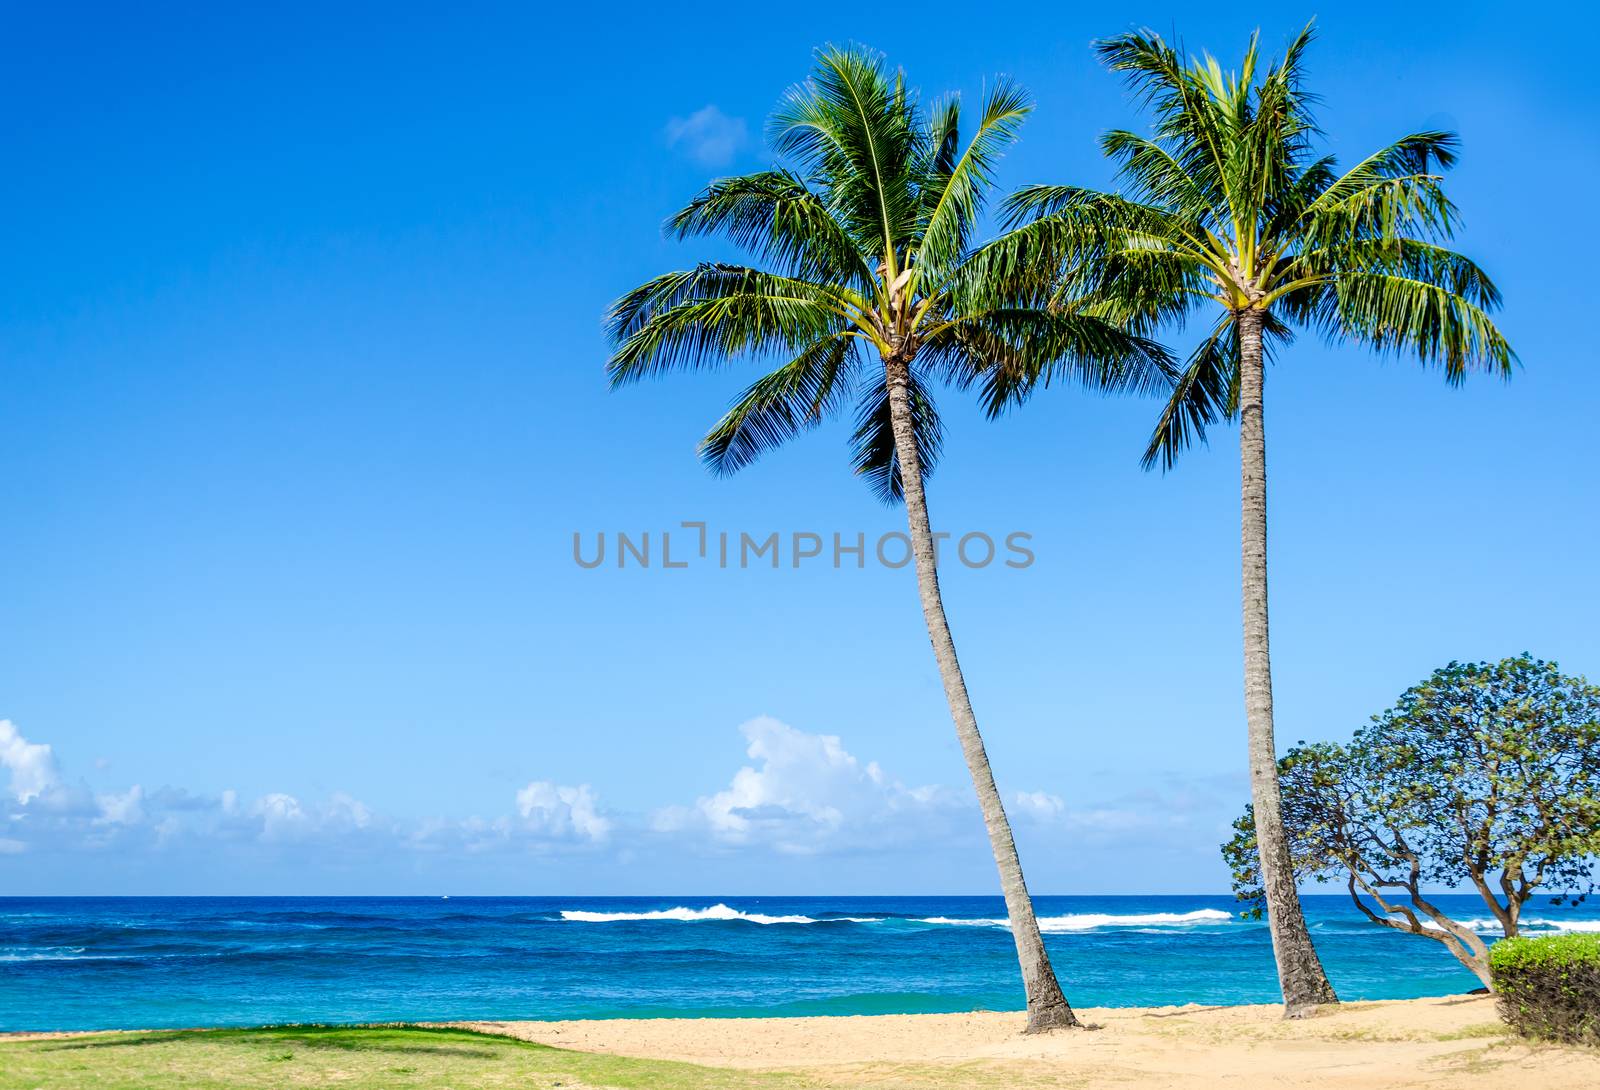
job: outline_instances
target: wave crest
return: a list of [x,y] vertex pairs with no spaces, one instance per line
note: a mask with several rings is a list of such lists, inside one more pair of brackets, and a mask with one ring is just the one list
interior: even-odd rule
[[[1177,927],[1230,922],[1232,918],[1230,913],[1215,909],[1200,909],[1182,913],[1113,914],[1085,913],[1038,917],[1040,932],[1059,933],[1118,927],[1141,928]],[[916,921],[929,925],[1009,927],[1008,919],[931,917]]]
[[560,915],[564,921],[592,923],[660,921],[689,922],[712,921],[741,921],[763,925],[828,923],[841,922],[864,923],[881,922],[880,917],[832,917],[820,919],[802,915],[770,915],[743,912],[721,903],[709,907],[697,909],[681,906],[660,910],[628,912],[600,912],[581,910],[561,910]]
[[[1548,933],[1578,932],[1585,933],[1600,933],[1600,920],[1579,919],[1524,918],[1519,923],[1519,932]],[[1494,935],[1501,933],[1500,921],[1490,918],[1470,918],[1456,922],[1477,934]],[[1430,919],[1418,919],[1424,928],[1430,930],[1444,930],[1443,926]]]

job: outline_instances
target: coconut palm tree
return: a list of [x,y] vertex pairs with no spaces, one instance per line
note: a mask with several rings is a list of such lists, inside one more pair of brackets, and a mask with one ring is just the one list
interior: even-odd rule
[[[1217,418],[1240,419],[1244,668],[1250,780],[1274,953],[1288,1016],[1337,1000],[1313,947],[1298,898],[1280,811],[1268,636],[1266,463],[1263,418],[1264,357],[1288,341],[1295,327],[1441,367],[1452,383],[1474,368],[1508,374],[1516,357],[1487,314],[1500,304],[1496,288],[1474,262],[1444,247],[1458,220],[1439,177],[1455,160],[1457,137],[1434,131],[1410,134],[1343,170],[1313,149],[1318,133],[1301,83],[1302,62],[1313,33],[1308,25],[1273,67],[1262,66],[1254,36],[1238,71],[1226,73],[1209,54],[1193,60],[1148,31],[1099,42],[1098,53],[1155,115],[1152,136],[1114,130],[1103,137],[1104,152],[1118,162],[1127,193],[1115,196],[1062,186],[1029,186],[1010,199],[1006,211],[1017,238],[1052,239],[1074,257],[1063,268],[1063,280],[1093,311],[1148,333],[1199,312],[1210,312],[1210,329],[1176,382],[1146,451],[1145,464],[1167,466]],[[1050,381],[1048,361],[1034,361],[995,384],[992,412]]]
[[997,159],[1013,140],[1032,103],[1018,86],[1003,78],[986,94],[972,139],[962,144],[960,101],[948,96],[927,109],[880,57],[863,49],[820,50],[812,78],[789,91],[769,121],[769,143],[790,166],[715,181],[667,223],[671,237],[721,235],[753,253],[758,265],[709,263],[654,278],[616,301],[608,319],[615,352],[607,366],[614,386],[676,368],[710,367],[743,355],[778,362],[739,397],[701,442],[702,457],[714,473],[730,473],[854,402],[853,466],[885,500],[904,502],[924,616],[962,751],[975,787],[1000,877],[1024,980],[1030,1032],[1078,1024],[1047,958],[1004,808],[984,749],[941,598],[924,483],[940,453],[942,432],[933,394],[937,384],[979,385],[1024,358],[1037,357],[1094,388],[1146,386],[1174,373],[1159,347],[1091,315],[1048,305],[1048,271],[1034,278],[1027,247],[993,251],[972,244]]

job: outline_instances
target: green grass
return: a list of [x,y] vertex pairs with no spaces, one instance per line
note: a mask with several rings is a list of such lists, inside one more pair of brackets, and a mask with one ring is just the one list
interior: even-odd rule
[[206,1030],[96,1035],[37,1041],[0,1041],[0,1090],[146,1090],[286,1090],[327,1087],[343,1090],[556,1090],[592,1090],[797,1090],[824,1085],[798,1076],[728,1071],[680,1063],[639,1060],[569,1051],[464,1030],[409,1027],[296,1026],[233,1030]]

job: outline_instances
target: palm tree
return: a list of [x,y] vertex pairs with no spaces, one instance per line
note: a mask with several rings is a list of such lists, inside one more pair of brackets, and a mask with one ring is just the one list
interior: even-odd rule
[[947,96],[927,111],[878,55],[859,49],[820,50],[813,76],[788,92],[768,124],[774,151],[795,165],[715,181],[666,224],[672,237],[722,235],[755,254],[761,266],[709,263],[654,278],[615,302],[608,323],[615,350],[607,368],[614,386],[675,368],[708,367],[745,354],[783,361],[750,386],[701,442],[702,457],[714,473],[730,473],[855,401],[854,468],[886,500],[905,504],[923,611],[955,727],[977,794],[1000,877],[1025,986],[1029,1032],[1078,1024],[1046,955],[999,790],[994,781],[943,608],[924,484],[941,450],[941,425],[932,394],[937,383],[982,385],[1003,366],[1034,355],[1096,388],[1112,389],[1154,382],[1167,362],[1160,348],[1097,318],[1049,306],[1025,256],[972,246],[998,157],[1013,140],[1032,103],[1018,86],[1002,78],[986,95],[975,134],[961,144],[959,99]]
[[[1193,60],[1149,32],[1129,34],[1098,43],[1098,53],[1155,114],[1151,137],[1116,130],[1103,137],[1103,150],[1118,162],[1129,193],[1115,196],[1062,186],[1029,186],[1007,202],[1009,221],[1073,254],[1063,278],[1091,310],[1147,333],[1199,311],[1211,311],[1215,321],[1176,382],[1145,453],[1145,464],[1167,466],[1217,418],[1240,419],[1244,665],[1250,780],[1275,959],[1288,1017],[1337,1001],[1312,944],[1299,902],[1280,810],[1268,637],[1266,467],[1263,416],[1264,357],[1302,326],[1337,342],[1362,342],[1380,353],[1414,356],[1425,364],[1441,364],[1451,383],[1476,367],[1508,375],[1516,357],[1487,314],[1499,305],[1499,292],[1475,263],[1445,247],[1458,219],[1438,176],[1455,161],[1456,136],[1432,131],[1408,135],[1342,171],[1312,148],[1318,134],[1301,81],[1301,67],[1312,33],[1308,25],[1277,64],[1262,72],[1254,35],[1237,73],[1225,73],[1209,54]],[[1049,381],[1049,368],[1034,365],[1000,377],[992,411]]]

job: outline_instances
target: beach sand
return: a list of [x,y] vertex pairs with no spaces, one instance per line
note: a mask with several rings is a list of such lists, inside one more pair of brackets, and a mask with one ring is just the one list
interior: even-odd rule
[[798,1072],[816,1086],[1039,1088],[1317,1088],[1495,1088],[1506,1090],[1600,1089],[1600,1051],[1529,1044],[1509,1034],[1487,995],[1345,1004],[1310,1020],[1284,1021],[1277,1006],[1186,1007],[1082,1010],[1079,1017],[1099,1029],[1021,1036],[1022,1016],[1014,1013],[794,1018],[621,1020],[459,1023],[478,1029],[571,1049],[740,1069]]

